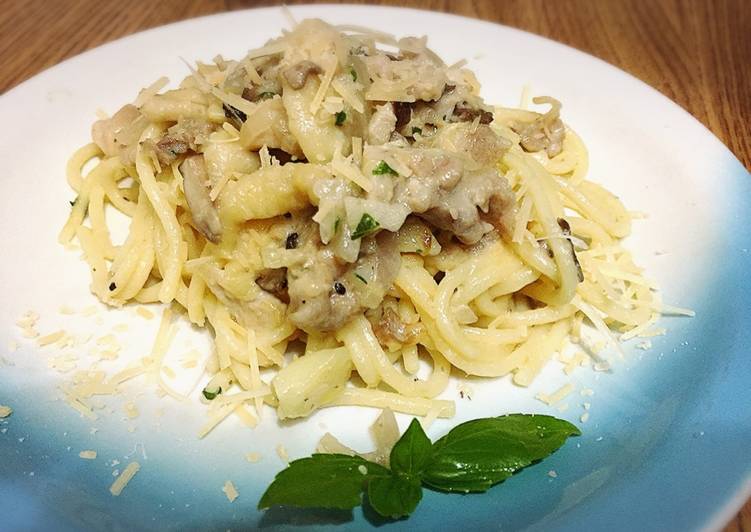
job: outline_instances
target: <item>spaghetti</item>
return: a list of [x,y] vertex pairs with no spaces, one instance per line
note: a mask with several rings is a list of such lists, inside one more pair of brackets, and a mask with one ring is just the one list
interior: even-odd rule
[[[454,403],[439,399],[453,371],[484,377],[511,375],[516,384],[527,386],[568,339],[579,338],[584,318],[609,340],[645,333],[663,309],[652,285],[619,241],[630,233],[630,215],[616,197],[586,177],[589,158],[582,140],[559,119],[560,103],[548,97],[533,100],[551,107],[546,113],[486,106],[479,96],[479,84],[462,63],[447,67],[419,38],[396,38],[357,27],[337,27],[309,19],[237,62],[217,57],[212,64],[198,64],[178,88],[161,92],[163,79],[142,92],[134,103],[93,125],[94,142],[74,153],[67,170],[68,182],[78,195],[59,239],[65,245],[76,238],[91,269],[93,294],[116,308],[131,302],[178,304],[192,323],[210,329],[215,340],[204,395],[213,410],[201,436],[234,412],[254,427],[265,403],[275,407],[280,418],[302,417],[330,405],[364,405],[431,417],[454,415]],[[112,207],[130,219],[129,233],[122,243],[112,242],[107,216]],[[262,368],[277,369],[269,383],[262,378]],[[84,176],[83,168],[93,159],[97,164]]]

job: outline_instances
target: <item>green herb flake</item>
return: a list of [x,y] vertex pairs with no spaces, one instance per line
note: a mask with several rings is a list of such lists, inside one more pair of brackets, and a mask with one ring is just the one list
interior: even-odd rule
[[422,134],[422,129],[418,127],[413,127],[412,130],[412,134],[413,136],[416,134]]
[[204,388],[202,392],[204,397],[208,400],[210,401],[215,399],[218,395],[222,393],[222,387],[218,387],[213,389]]
[[353,80],[354,81],[356,82],[358,78],[356,70],[355,71],[354,67],[350,67],[350,68],[349,72]]
[[334,230],[333,228],[334,233],[337,233],[341,224],[341,218],[337,217],[334,224]]
[[384,161],[382,160],[373,168],[372,173],[374,175],[382,175],[386,174],[397,175],[399,174]]
[[351,235],[351,239],[354,240],[358,239],[373,233],[380,227],[380,223],[368,213],[364,213],[361,218],[355,230]]
[[364,494],[371,508],[384,517],[396,519],[411,515],[421,500],[423,486],[445,492],[481,492],[504,480],[517,471],[546,457],[562,446],[568,437],[580,435],[580,431],[571,423],[545,415],[512,414],[507,416],[479,419],[463,423],[432,444],[417,420],[413,421],[393,447],[390,456],[391,470],[357,456],[334,454],[317,454],[293,462],[277,475],[258,503],[259,510],[278,505],[304,507],[350,509],[362,504]]
[[343,124],[346,120],[347,116],[345,111],[340,111],[335,114],[335,125],[339,126]]
[[366,279],[361,275],[357,273],[354,273],[355,277],[362,282],[367,285],[368,284]]
[[74,200],[70,201],[69,202],[69,203],[71,207],[75,207],[79,199],[78,195]]
[[269,91],[264,91],[258,95],[258,99],[261,100],[267,100],[273,98],[276,94],[276,93]]

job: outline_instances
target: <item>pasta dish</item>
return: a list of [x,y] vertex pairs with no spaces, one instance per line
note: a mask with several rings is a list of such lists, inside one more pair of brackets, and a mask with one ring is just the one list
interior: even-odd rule
[[[77,196],[60,237],[62,243],[78,242],[91,272],[91,290],[102,302],[117,307],[133,302],[166,304],[182,310],[192,324],[209,329],[214,339],[203,395],[215,423],[246,406],[257,416],[264,404],[274,406],[280,419],[308,416],[318,408],[335,405],[365,405],[423,416],[450,417],[455,403],[437,398],[448,384],[450,374],[495,377],[510,375],[515,383],[526,387],[564,344],[580,340],[585,322],[612,344],[647,331],[665,308],[620,241],[630,233],[631,215],[614,195],[587,178],[587,152],[581,139],[562,120],[560,102],[547,96],[533,98],[543,112],[488,106],[480,96],[480,84],[463,62],[447,66],[419,37],[400,38],[354,25],[333,26],[318,20],[306,20],[237,61],[217,57],[209,64],[198,63],[176,89],[165,90],[167,79],[158,80],[112,116],[93,123],[92,143],[79,150],[68,163],[67,179]],[[127,238],[116,243],[110,231],[110,215],[115,209],[129,218]],[[142,363],[158,372],[158,355]]]

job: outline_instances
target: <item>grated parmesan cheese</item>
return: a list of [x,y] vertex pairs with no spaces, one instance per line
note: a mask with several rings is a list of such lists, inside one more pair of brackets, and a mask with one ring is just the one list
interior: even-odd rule
[[144,307],[137,307],[136,310],[136,314],[144,318],[149,320],[154,318],[154,314],[148,309]]
[[289,456],[287,451],[285,447],[281,444],[280,444],[276,446],[276,452],[279,457],[283,462],[288,463],[289,461]]
[[140,469],[140,464],[137,462],[130,462],[122,472],[115,480],[111,486],[110,491],[113,496],[119,496],[125,487],[138,472]]
[[124,405],[124,411],[128,418],[133,419],[137,418],[139,416],[139,412],[136,406],[133,402],[129,402]]
[[12,413],[13,412],[12,408],[8,406],[0,405],[0,418],[5,418],[9,417]]
[[252,463],[256,463],[260,461],[261,457],[260,453],[254,452],[248,452],[250,453],[246,453],[245,458],[247,462]]
[[222,488],[222,490],[225,494],[230,503],[234,502],[237,498],[240,495],[231,480],[227,480]]
[[551,394],[547,394],[542,392],[537,394],[536,398],[542,402],[546,403],[547,405],[552,406],[559,402],[569,395],[575,388],[573,384],[567,383],[561,387]]

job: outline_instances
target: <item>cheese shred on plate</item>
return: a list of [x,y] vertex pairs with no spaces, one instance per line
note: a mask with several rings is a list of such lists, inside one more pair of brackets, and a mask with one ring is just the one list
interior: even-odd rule
[[224,485],[222,489],[230,503],[234,502],[234,501],[239,495],[239,494],[231,480],[227,480]]
[[125,487],[138,472],[140,469],[140,464],[137,462],[130,462],[127,466],[111,485],[110,491],[113,496],[119,496]]

